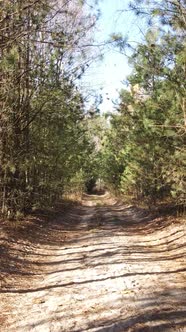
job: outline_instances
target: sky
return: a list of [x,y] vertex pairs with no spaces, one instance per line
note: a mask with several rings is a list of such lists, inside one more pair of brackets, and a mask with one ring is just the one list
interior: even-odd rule
[[[97,93],[102,95],[103,101],[99,108],[101,112],[109,112],[113,110],[114,106],[113,101],[117,103],[120,89],[125,88],[123,81],[124,82],[131,71],[127,58],[124,54],[122,54],[112,46],[108,46],[104,48],[104,56],[103,60],[94,62],[86,73],[83,79],[82,84],[85,89],[92,89]],[[101,15],[96,28],[95,37],[95,43],[98,44],[108,40],[110,35],[114,33],[121,33],[125,36],[128,34],[129,40],[133,42],[133,46],[138,44],[142,37],[140,31],[144,26],[144,22],[140,21],[140,19],[135,16],[133,12],[127,10],[128,8],[129,0],[100,0],[99,7],[101,11]]]

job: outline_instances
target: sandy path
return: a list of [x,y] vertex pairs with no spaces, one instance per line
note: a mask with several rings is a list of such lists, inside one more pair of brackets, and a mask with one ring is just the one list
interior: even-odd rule
[[185,230],[183,223],[169,224],[164,228],[158,219],[150,220],[148,216],[132,208],[119,205],[98,206],[100,198],[94,200],[94,202],[86,200],[84,206],[77,211],[69,212],[69,218],[76,224],[74,237],[60,245],[50,244],[38,247],[36,252],[38,273],[27,288],[21,285],[15,287],[13,282],[9,287],[2,290],[0,296],[3,301],[6,296],[6,305],[1,310],[4,318],[4,322],[0,331],[5,332],[66,332],[95,331],[99,332],[124,331],[186,331],[186,266],[184,250]]

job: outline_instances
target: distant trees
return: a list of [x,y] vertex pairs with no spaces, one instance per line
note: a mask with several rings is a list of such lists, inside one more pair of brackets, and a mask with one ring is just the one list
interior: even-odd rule
[[[154,201],[170,197],[179,203],[185,203],[185,188],[186,188],[184,147],[186,130],[186,58],[185,21],[186,7],[184,1],[150,1],[132,1],[131,8],[139,15],[147,15],[151,25],[147,34],[145,43],[138,45],[129,60],[133,67],[133,72],[128,78],[129,89],[121,91],[120,102],[116,113],[111,116],[111,127],[107,133],[107,138],[103,154],[105,162],[105,179],[111,187],[118,191],[131,196],[150,201]],[[153,29],[152,20],[156,20],[156,29]],[[157,30],[157,22],[159,27]]]
[[46,204],[52,204],[63,192],[65,184],[81,170],[86,162],[86,158],[82,157],[83,152],[90,151],[91,147],[86,136],[86,129],[84,125],[84,105],[83,98],[75,84],[75,80],[81,77],[92,57],[86,44],[92,40],[91,31],[96,21],[96,16],[89,13],[81,1],[49,0],[40,1],[36,0],[6,0],[1,3],[0,24],[0,103],[1,110],[0,117],[0,202],[1,212],[5,215],[13,216],[35,205]]

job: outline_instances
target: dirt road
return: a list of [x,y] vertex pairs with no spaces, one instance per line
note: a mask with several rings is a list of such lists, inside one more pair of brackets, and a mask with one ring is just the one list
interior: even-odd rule
[[[1,332],[74,332],[87,331],[91,332],[156,331],[186,331],[186,280],[185,241],[185,227],[182,221],[175,223],[168,216],[160,217],[154,217],[141,209],[115,203],[107,197],[95,197],[85,198],[83,206],[75,207],[48,226],[48,234],[46,238],[46,228],[42,224],[40,234],[41,240],[37,245],[37,237],[31,247],[27,242],[14,244],[14,263],[9,277],[2,285],[0,293],[1,306]],[[22,264],[25,269],[21,270]]]

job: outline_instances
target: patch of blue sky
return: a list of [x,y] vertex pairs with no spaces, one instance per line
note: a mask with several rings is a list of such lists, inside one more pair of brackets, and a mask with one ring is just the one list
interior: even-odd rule
[[[121,34],[128,37],[129,43],[134,47],[144,39],[145,21],[135,16],[135,15],[129,8],[129,0],[101,0],[99,3],[99,7],[101,11],[101,15],[95,32],[95,45],[104,45],[99,48],[100,53],[103,53],[103,59],[95,61],[86,72],[81,82],[82,89],[85,91],[92,91],[93,93],[102,95],[103,101],[99,108],[102,113],[112,111],[117,103],[119,96],[119,91],[124,87],[124,83],[131,71],[126,54],[122,53],[112,45],[106,44],[112,34]],[[99,49],[95,46],[95,53]]]

